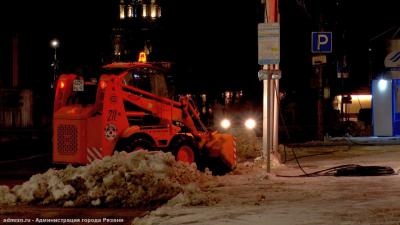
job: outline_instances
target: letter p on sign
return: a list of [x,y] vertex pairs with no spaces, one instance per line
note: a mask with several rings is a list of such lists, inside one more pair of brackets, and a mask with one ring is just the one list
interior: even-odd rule
[[331,53],[332,51],[332,32],[312,32],[312,53]]
[[329,40],[327,35],[325,34],[320,34],[318,35],[317,50],[321,50],[321,46],[325,46],[328,42]]

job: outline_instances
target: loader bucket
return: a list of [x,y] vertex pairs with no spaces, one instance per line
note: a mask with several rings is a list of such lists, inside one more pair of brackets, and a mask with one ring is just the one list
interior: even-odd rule
[[210,134],[210,137],[208,141],[205,145],[206,150],[207,149],[209,158],[224,164],[225,165],[213,165],[219,167],[226,167],[226,169],[230,171],[234,169],[237,164],[236,143],[235,139],[232,135],[228,134],[223,134],[215,132]]

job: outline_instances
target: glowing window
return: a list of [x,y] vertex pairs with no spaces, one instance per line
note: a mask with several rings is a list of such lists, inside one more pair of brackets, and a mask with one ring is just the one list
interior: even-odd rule
[[120,19],[124,19],[125,17],[125,9],[124,5],[120,5]]
[[152,4],[151,7],[151,18],[154,19],[157,17],[157,12],[158,6],[154,4]]
[[127,13],[129,18],[132,18],[133,16],[133,6],[132,5],[128,5],[127,10],[128,8],[128,13]]
[[148,5],[144,4],[142,6],[142,17],[144,18],[148,16],[147,11],[147,6]]

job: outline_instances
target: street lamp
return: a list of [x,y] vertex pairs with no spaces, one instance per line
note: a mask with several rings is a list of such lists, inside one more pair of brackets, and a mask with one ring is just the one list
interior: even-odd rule
[[50,45],[54,50],[54,60],[52,64],[53,70],[53,80],[51,86],[52,90],[53,89],[57,78],[57,71],[58,67],[57,56],[57,48],[58,48],[60,44],[58,39],[54,39],[50,41]]
[[59,45],[59,41],[57,39],[53,39],[52,41],[51,39],[51,45],[53,48],[57,48]]

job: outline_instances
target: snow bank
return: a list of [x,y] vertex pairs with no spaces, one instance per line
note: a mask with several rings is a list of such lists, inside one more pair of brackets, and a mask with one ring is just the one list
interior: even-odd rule
[[253,130],[241,129],[232,129],[231,133],[236,137],[237,150],[238,158],[239,161],[244,161],[249,159],[253,159],[262,156],[262,141],[261,137],[257,137],[254,131]]
[[[236,137],[237,147],[238,161],[241,162],[246,161],[247,165],[250,162],[247,160],[253,160],[253,165],[256,166],[265,168],[267,163],[266,159],[263,157],[262,150],[262,137],[257,137],[255,131],[251,130],[243,129],[232,129],[232,134]],[[280,162],[279,155],[278,153],[270,155],[271,161],[271,167],[278,167],[282,165]]]
[[0,205],[5,205],[3,204],[10,205],[14,205],[16,200],[16,196],[14,194],[10,193],[10,191],[8,186],[0,186]]
[[[155,152],[151,152],[143,150],[139,150],[132,153],[116,152],[112,157],[108,156],[101,160],[97,160],[86,166],[76,167],[68,166],[66,169],[60,170],[49,169],[46,173],[32,176],[29,181],[15,187],[11,190],[4,186],[0,186],[0,204],[4,204],[11,205],[17,203],[24,203],[48,205],[48,204],[61,205],[67,207],[105,206],[110,207],[141,207],[157,205],[164,203],[181,193],[186,189],[190,196],[195,196],[193,193],[200,191],[194,182],[200,179],[201,175],[197,170],[194,164],[190,165],[182,162],[176,162],[173,155],[169,153]],[[189,204],[203,201],[198,198],[181,198],[180,202],[183,204]]]

